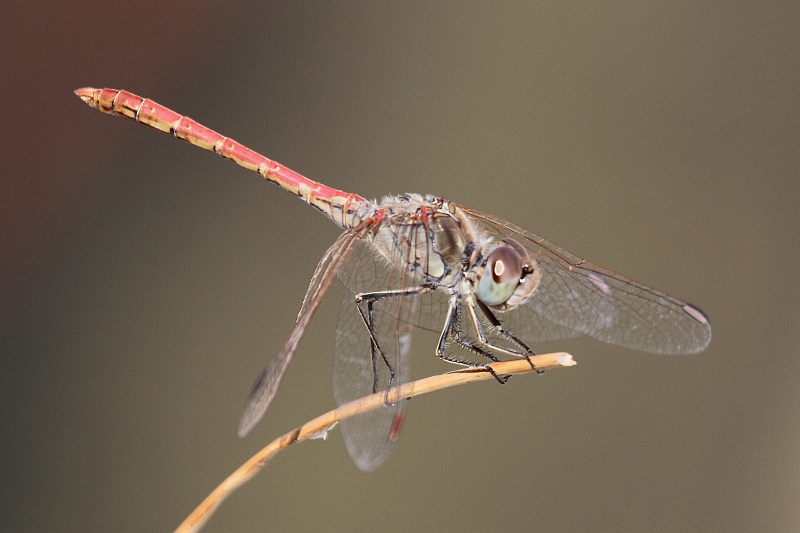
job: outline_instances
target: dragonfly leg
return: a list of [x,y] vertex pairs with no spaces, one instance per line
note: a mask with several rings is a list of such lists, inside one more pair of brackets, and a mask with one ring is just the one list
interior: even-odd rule
[[[412,288],[356,294],[355,299],[356,306],[367,330],[370,338],[370,345],[373,375],[372,393],[378,392],[379,368],[379,358],[387,368],[389,372],[384,401],[387,406],[392,405],[388,400],[388,393],[394,382],[396,372],[378,341],[378,337],[375,327],[374,305],[377,301],[388,298],[422,294],[432,291],[434,287],[430,285],[423,285]],[[366,303],[366,309],[363,308]]]
[[475,309],[472,305],[468,305],[472,322],[481,343],[489,348],[512,355],[525,358],[533,370],[539,374],[544,372],[536,368],[529,357],[536,355],[524,342],[511,332],[505,328],[502,324],[485,304],[478,300],[477,303],[478,307],[494,330],[520,349],[520,351],[513,350],[501,347],[491,343],[485,333],[482,322],[478,317]]
[[501,384],[505,384],[510,376],[501,377],[488,365],[470,361],[456,357],[447,353],[446,348],[448,341],[454,342],[463,348],[495,362],[499,362],[498,358],[486,350],[462,338],[460,326],[461,316],[461,305],[460,300],[455,297],[451,300],[444,326],[437,345],[436,354],[440,359],[459,365],[476,368],[481,368],[487,371]]

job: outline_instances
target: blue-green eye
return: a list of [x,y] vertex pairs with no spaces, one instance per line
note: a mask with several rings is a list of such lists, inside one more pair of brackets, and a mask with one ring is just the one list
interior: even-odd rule
[[523,263],[524,258],[513,245],[501,245],[496,248],[488,255],[482,271],[479,275],[476,288],[476,295],[484,303],[490,306],[495,306],[505,303],[515,292],[523,274]]

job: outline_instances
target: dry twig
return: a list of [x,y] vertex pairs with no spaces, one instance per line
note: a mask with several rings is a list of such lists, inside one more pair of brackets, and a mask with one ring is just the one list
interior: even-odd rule
[[[387,398],[383,391],[348,403],[313,420],[273,441],[247,461],[218,486],[184,521],[174,532],[183,533],[197,532],[225,498],[255,475],[276,453],[292,444],[322,435],[342,419],[383,407]],[[426,378],[391,389],[388,394],[388,400],[391,404],[399,398],[409,398],[456,385],[494,378],[487,370],[470,368],[447,373]],[[568,353],[552,353],[531,357],[531,361],[537,369],[544,370],[572,365],[576,363]],[[510,375],[528,373],[534,371],[524,358],[496,363],[490,365],[497,375]]]

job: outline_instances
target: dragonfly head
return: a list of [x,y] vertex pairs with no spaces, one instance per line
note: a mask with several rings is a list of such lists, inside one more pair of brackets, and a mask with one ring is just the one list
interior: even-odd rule
[[530,296],[538,284],[540,279],[535,260],[529,257],[525,248],[517,241],[508,238],[502,240],[486,257],[478,273],[476,287],[476,294],[479,300],[489,306],[501,311],[511,310]]

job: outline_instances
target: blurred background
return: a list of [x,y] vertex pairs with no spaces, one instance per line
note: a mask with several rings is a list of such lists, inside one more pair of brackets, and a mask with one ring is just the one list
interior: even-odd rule
[[[698,305],[711,317],[715,335],[707,352],[691,356],[654,356],[580,339],[542,347],[569,351],[579,361],[574,368],[447,390],[411,401],[403,435],[386,464],[370,475],[353,467],[339,436],[291,447],[220,507],[205,531],[798,531],[800,525],[800,291],[797,284],[800,201],[800,4],[789,2],[463,2],[142,2],[5,2],[0,9],[0,151],[0,343],[1,467],[0,529],[7,531],[171,531],[227,475],[269,441],[334,406],[330,389],[333,335],[341,292],[330,295],[309,328],[269,415],[246,440],[236,438],[238,419],[253,381],[288,336],[314,266],[338,233],[334,225],[295,198],[221,158],[132,123],[91,111],[71,91],[84,86],[122,88],[172,107],[316,180],[369,198],[407,192],[431,193],[508,218],[590,260]],[[432,356],[435,337],[418,335],[413,358],[416,378],[452,369]]]

